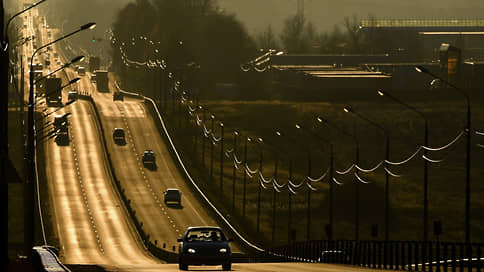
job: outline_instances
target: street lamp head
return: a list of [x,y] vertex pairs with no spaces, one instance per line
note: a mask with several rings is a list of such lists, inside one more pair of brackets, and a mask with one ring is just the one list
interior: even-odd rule
[[215,115],[212,114],[210,117],[211,119],[215,119]]
[[76,57],[71,60],[71,64],[74,63],[83,61],[85,58],[85,56],[78,56]]
[[418,65],[416,66],[415,67],[416,71],[420,73],[428,73],[429,71],[428,69],[423,66],[419,65]]
[[80,30],[93,29],[96,27],[96,23],[92,22],[88,23],[84,25],[83,24],[80,28]]
[[234,135],[239,136],[240,135],[239,131],[235,130],[233,131]]
[[277,131],[275,132],[277,136],[282,136],[282,133],[279,131]]
[[220,122],[220,127],[224,127],[224,123],[222,122]]
[[80,80],[80,78],[76,78],[74,79],[70,81],[69,80],[69,84],[73,84],[79,82]]
[[343,110],[345,111],[343,112],[350,113],[354,113],[353,109],[349,106],[345,106]]
[[264,142],[262,138],[259,137],[257,140],[262,143],[263,142]]
[[379,90],[377,91],[378,95],[383,96],[387,95],[386,94],[383,90]]
[[318,116],[317,119],[318,122],[321,123],[327,123],[328,121],[328,120],[322,117]]
[[303,127],[299,124],[297,124],[294,126],[298,129],[301,129]]

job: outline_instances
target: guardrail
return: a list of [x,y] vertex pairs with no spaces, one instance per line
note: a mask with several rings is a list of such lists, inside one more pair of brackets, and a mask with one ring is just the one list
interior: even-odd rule
[[43,271],[54,272],[71,272],[65,265],[61,263],[57,256],[57,254],[51,247],[47,246],[35,246],[32,250],[32,263],[35,271],[40,271],[45,272]]
[[481,271],[484,263],[484,258],[482,251],[484,244],[480,243],[429,242],[413,241],[370,241],[336,240],[332,241],[324,240],[312,241],[299,242],[276,248],[270,251],[288,261],[315,262],[349,264],[368,268],[401,270],[416,271],[443,271],[447,272],[450,268],[453,272],[458,271]]

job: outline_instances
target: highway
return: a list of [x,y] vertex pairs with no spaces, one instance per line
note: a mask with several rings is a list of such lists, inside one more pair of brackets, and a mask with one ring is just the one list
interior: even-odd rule
[[[123,128],[126,132],[126,145],[122,146],[114,143],[111,136],[108,140],[108,150],[113,160],[116,173],[126,191],[128,197],[132,202],[138,217],[144,224],[145,231],[150,234],[153,243],[156,239],[160,245],[165,243],[168,249],[177,244],[176,238],[181,236],[187,227],[205,225],[219,225],[206,209],[206,205],[198,200],[182,176],[170,155],[168,147],[164,142],[148,112],[143,100],[126,98],[124,102],[112,102],[112,94],[103,94],[97,93],[93,96],[98,106],[105,129],[106,138],[110,136],[115,127]],[[182,207],[165,205],[163,201],[163,193],[167,188],[178,188],[182,193]],[[152,170],[145,168],[140,160],[142,152],[148,149],[153,150],[156,157],[157,168]],[[233,250],[238,253],[241,247],[234,242]]]
[[[59,114],[70,112],[69,123],[69,145],[59,145],[52,139],[44,140],[46,175],[51,203],[54,215],[54,227],[60,243],[60,258],[64,264],[84,264],[98,265],[109,271],[178,271],[178,264],[165,264],[151,255],[145,248],[125,207],[115,186],[103,144],[100,124],[97,121],[93,107],[88,101],[79,100],[73,104],[60,110]],[[142,100],[127,98],[123,101],[112,101],[113,81],[110,82],[111,93],[98,93],[94,84],[90,82],[88,73],[75,88],[91,94],[98,108],[103,125],[107,144],[107,150],[112,160],[115,172],[145,230],[150,236],[150,240],[157,243],[160,248],[164,243],[168,251],[177,246],[176,240],[188,226],[205,225],[218,225],[213,215],[199,199],[187,184],[170,155],[168,147],[159,133]],[[342,266],[323,264],[297,263],[282,263],[246,264],[242,263],[231,266],[234,271],[342,271]],[[167,188],[179,188],[182,192],[182,207],[167,207],[163,201],[163,192]],[[153,170],[146,169],[141,162],[141,154],[146,148],[155,151],[157,168]],[[127,145],[118,145],[113,142],[111,134],[115,127],[125,128]],[[25,32],[25,36],[35,34],[33,17],[37,13],[31,12]],[[47,30],[40,25],[41,39],[36,39],[37,44],[51,40],[47,35]],[[22,50],[22,55],[29,57],[33,51],[33,42],[28,42]],[[221,270],[220,266],[196,267],[197,270]],[[62,63],[68,61],[63,55],[60,48],[56,48]],[[233,252],[239,252],[243,249],[239,244],[233,243]],[[70,68],[66,72],[70,79],[78,75]],[[362,269],[346,266],[343,271],[359,271]],[[51,70],[58,67],[51,53]],[[70,88],[64,91],[63,102],[67,103],[67,93]],[[39,104],[35,110],[40,111],[46,109]],[[43,122],[54,119],[52,114]],[[37,122],[37,128],[41,127],[43,123]],[[48,108],[47,113],[52,111],[56,108]],[[44,75],[49,71],[44,68]],[[25,64],[28,58],[24,57]],[[68,81],[64,78],[64,84]]]

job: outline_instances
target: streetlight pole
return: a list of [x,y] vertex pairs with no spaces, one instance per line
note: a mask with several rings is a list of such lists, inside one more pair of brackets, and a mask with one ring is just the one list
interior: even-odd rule
[[8,32],[9,26],[13,19],[25,12],[46,1],[47,0],[42,0],[33,4],[27,8],[15,14],[9,18],[4,29],[4,10],[3,1],[0,1],[0,16],[1,26],[0,35],[1,39],[0,48],[0,68],[1,70],[0,77],[2,77],[2,89],[0,97],[0,161],[0,197],[2,200],[0,205],[1,207],[1,219],[0,248],[0,260],[2,267],[6,267],[8,261],[8,188],[7,173],[8,151],[8,110],[9,68],[10,59],[9,58],[9,43]]
[[222,122],[220,123],[221,131],[221,135],[220,158],[220,201],[223,202],[223,171],[224,145],[224,123]]
[[213,114],[210,116],[211,120],[211,131],[210,150],[210,180],[213,181],[213,170],[214,152],[214,125],[215,117]]
[[465,192],[465,239],[466,243],[470,243],[470,211],[471,175],[471,137],[472,133],[471,128],[471,111],[470,98],[467,92],[448,81],[434,74],[429,70],[422,66],[416,66],[415,68],[418,72],[427,74],[436,79],[438,79],[443,82],[450,87],[464,96],[466,100],[466,107],[467,113],[466,128],[467,132],[466,139],[466,169]]
[[[256,229],[257,231],[257,235],[261,234],[260,233],[260,218],[261,198],[261,190],[262,190],[260,182],[258,182],[258,186],[257,203],[257,225]],[[259,150],[259,171],[260,175],[262,175],[263,165],[263,151],[261,145],[260,145],[263,141],[263,139],[262,138],[258,138],[256,142],[258,146]]]
[[236,163],[237,145],[237,137],[238,137],[240,133],[236,130],[234,130],[233,133],[233,152],[234,156],[233,169],[233,177],[232,182],[233,180],[232,187],[232,213],[234,213],[235,209],[235,203],[236,177],[236,167],[237,161]]
[[[428,161],[424,159],[424,191],[424,200],[423,223],[424,231],[423,236],[424,242],[428,242]],[[420,111],[397,98],[384,90],[380,90],[376,92],[381,96],[385,96],[389,98],[395,102],[402,105],[407,108],[416,113],[424,120],[424,146],[428,146],[428,121],[424,114]],[[427,156],[427,151],[428,150],[424,149],[424,156]]]
[[[364,116],[358,112],[354,111],[350,106],[346,106],[343,110],[347,113],[351,113],[361,119],[374,126],[383,132],[385,136],[385,163],[384,162],[385,168],[388,164],[386,161],[389,161],[390,149],[390,145],[389,147],[390,142],[388,133],[386,129],[377,123]],[[389,174],[387,170],[385,170],[385,203],[384,208],[385,206],[384,217],[385,224],[384,233],[384,237],[385,241],[389,241],[389,233],[390,225],[389,218],[390,214],[389,199]]]
[[[333,205],[334,207],[334,190],[333,183],[334,173],[333,175],[334,167],[334,160],[333,145],[330,141],[330,156],[329,179],[329,205],[328,222],[329,220],[327,232],[328,230],[328,240],[332,240],[333,236],[334,210]],[[306,132],[312,136],[322,141],[327,141],[312,131],[305,128],[301,125],[300,124],[296,124],[296,128],[302,130]],[[307,176],[310,177],[310,175]]]
[[[353,135],[349,133],[344,130],[337,127],[332,124],[326,119],[322,117],[318,117],[316,118],[319,123],[324,123],[333,128],[341,133],[350,137],[354,140],[355,144],[355,164],[358,165],[359,163],[359,144],[358,140],[355,135]],[[355,208],[354,216],[355,232],[354,236],[356,241],[360,240],[359,239],[359,200],[360,196],[359,191],[359,182],[357,179],[355,182],[355,205],[354,210]],[[357,168],[356,170],[356,174],[357,176],[359,171]],[[334,165],[333,168],[334,170]]]
[[204,106],[200,106],[202,110],[202,121],[203,119],[202,126],[203,124],[202,131],[202,145],[201,158],[203,170],[205,171],[205,135],[205,127],[206,129],[205,123],[206,117],[205,110],[206,112],[205,108],[202,107]]
[[82,26],[78,29],[44,45],[35,50],[32,55],[30,61],[29,84],[30,82],[28,109],[28,123],[27,127],[28,131],[27,152],[26,157],[28,167],[27,172],[27,177],[25,187],[25,221],[24,223],[26,227],[25,232],[25,241],[26,249],[30,250],[34,243],[34,229],[33,227],[34,207],[33,203],[34,199],[35,164],[34,158],[35,150],[35,135],[34,112],[35,105],[34,96],[34,79],[33,64],[34,56],[42,49],[71,36],[81,31],[89,29],[93,29],[96,25],[95,23],[89,23]]
[[243,169],[244,167],[243,174],[244,172],[243,181],[243,196],[242,211],[242,215],[243,219],[245,219],[246,213],[246,196],[247,178],[247,168],[246,170],[247,164],[247,148],[248,142],[250,138],[248,136],[245,141],[244,150],[244,164]]
[[[291,235],[292,217],[292,193],[289,186],[291,186],[292,185],[288,184],[288,245],[291,241]],[[290,158],[289,165],[289,180],[292,181],[292,158]]]
[[[291,184],[287,183],[288,193],[288,208],[287,215],[288,219],[287,224],[288,231],[287,235],[287,243],[290,244],[291,240],[291,236],[292,216],[292,193],[290,188]],[[289,163],[288,176],[288,180],[289,181],[292,182],[292,157],[293,156],[289,155]],[[283,135],[281,131],[277,130],[275,133],[277,137],[282,137]]]
[[[276,188],[277,184],[273,184],[273,194],[272,213],[272,236],[271,234],[272,247],[274,247],[275,243],[275,238],[276,218],[276,211],[277,193]],[[274,176],[275,182],[277,182],[278,166],[278,157],[277,152],[273,152],[275,153],[274,172]]]

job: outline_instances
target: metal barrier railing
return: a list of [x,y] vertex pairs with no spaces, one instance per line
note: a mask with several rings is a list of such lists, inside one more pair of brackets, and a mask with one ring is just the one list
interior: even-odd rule
[[32,248],[32,264],[36,272],[37,271],[62,272],[71,272],[65,265],[61,263],[56,254],[52,248],[48,246],[36,246]]
[[325,240],[319,240],[315,241],[309,241],[299,242],[288,245],[275,248],[270,251],[275,254],[284,258],[288,261],[314,262],[348,264],[371,268],[416,271],[453,271],[475,271],[480,272],[482,269],[484,258],[482,251],[484,244],[480,243],[464,243],[444,242],[436,241],[432,242],[410,241],[369,241],[335,240],[331,241]]

